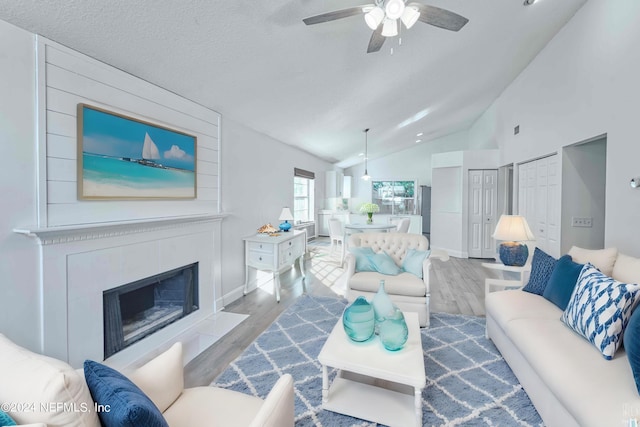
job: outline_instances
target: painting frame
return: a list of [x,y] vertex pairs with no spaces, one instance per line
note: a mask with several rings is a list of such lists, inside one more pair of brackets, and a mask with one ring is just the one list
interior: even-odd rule
[[197,199],[197,136],[156,123],[84,103],[77,103],[77,196],[79,200],[182,200]]

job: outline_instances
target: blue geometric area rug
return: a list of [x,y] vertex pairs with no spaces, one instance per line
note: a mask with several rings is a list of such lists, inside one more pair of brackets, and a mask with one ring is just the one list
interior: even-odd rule
[[[423,407],[423,426],[543,426],[542,421],[516,378],[494,345],[484,337],[485,319],[479,317],[432,313],[430,328],[421,330],[427,383],[422,395]],[[322,409],[322,370],[317,357],[327,337],[340,317],[347,303],[344,299],[303,295],[289,308],[214,381],[213,385],[265,398],[281,374],[290,373],[294,378],[296,426],[346,427],[350,426],[371,427],[377,424],[328,411]],[[330,370],[330,382],[337,372]]]

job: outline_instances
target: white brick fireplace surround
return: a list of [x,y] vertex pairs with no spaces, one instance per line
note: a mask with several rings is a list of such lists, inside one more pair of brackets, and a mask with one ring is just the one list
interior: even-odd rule
[[44,354],[67,361],[74,367],[81,367],[85,359],[103,361],[103,291],[109,289],[193,263],[198,262],[199,309],[113,356],[117,358],[122,353],[127,353],[127,364],[157,351],[158,344],[163,343],[191,328],[199,326],[203,320],[222,309],[220,259],[220,225],[223,215],[208,214],[108,223],[54,227],[39,229],[18,229],[14,231],[38,238],[40,247],[42,346]]

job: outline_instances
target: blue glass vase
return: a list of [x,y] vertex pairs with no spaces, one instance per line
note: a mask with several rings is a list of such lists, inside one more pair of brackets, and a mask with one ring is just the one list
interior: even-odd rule
[[343,314],[343,327],[348,337],[352,340],[358,342],[366,341],[374,334],[375,320],[373,307],[367,301],[363,296],[359,296],[353,303],[346,308]]
[[386,293],[384,288],[385,282],[384,280],[380,280],[379,285],[379,289],[372,299],[372,303],[375,315],[377,321],[388,316],[394,311],[395,307],[387,293]]
[[394,310],[391,314],[377,322],[378,333],[379,338],[385,349],[392,351],[400,350],[405,344],[408,338],[408,328],[402,311],[395,307]]

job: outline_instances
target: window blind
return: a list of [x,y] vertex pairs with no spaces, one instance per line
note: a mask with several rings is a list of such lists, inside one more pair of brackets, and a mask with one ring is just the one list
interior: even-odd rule
[[305,170],[297,168],[294,168],[294,176],[309,179],[315,179],[315,175],[314,172],[312,172]]

